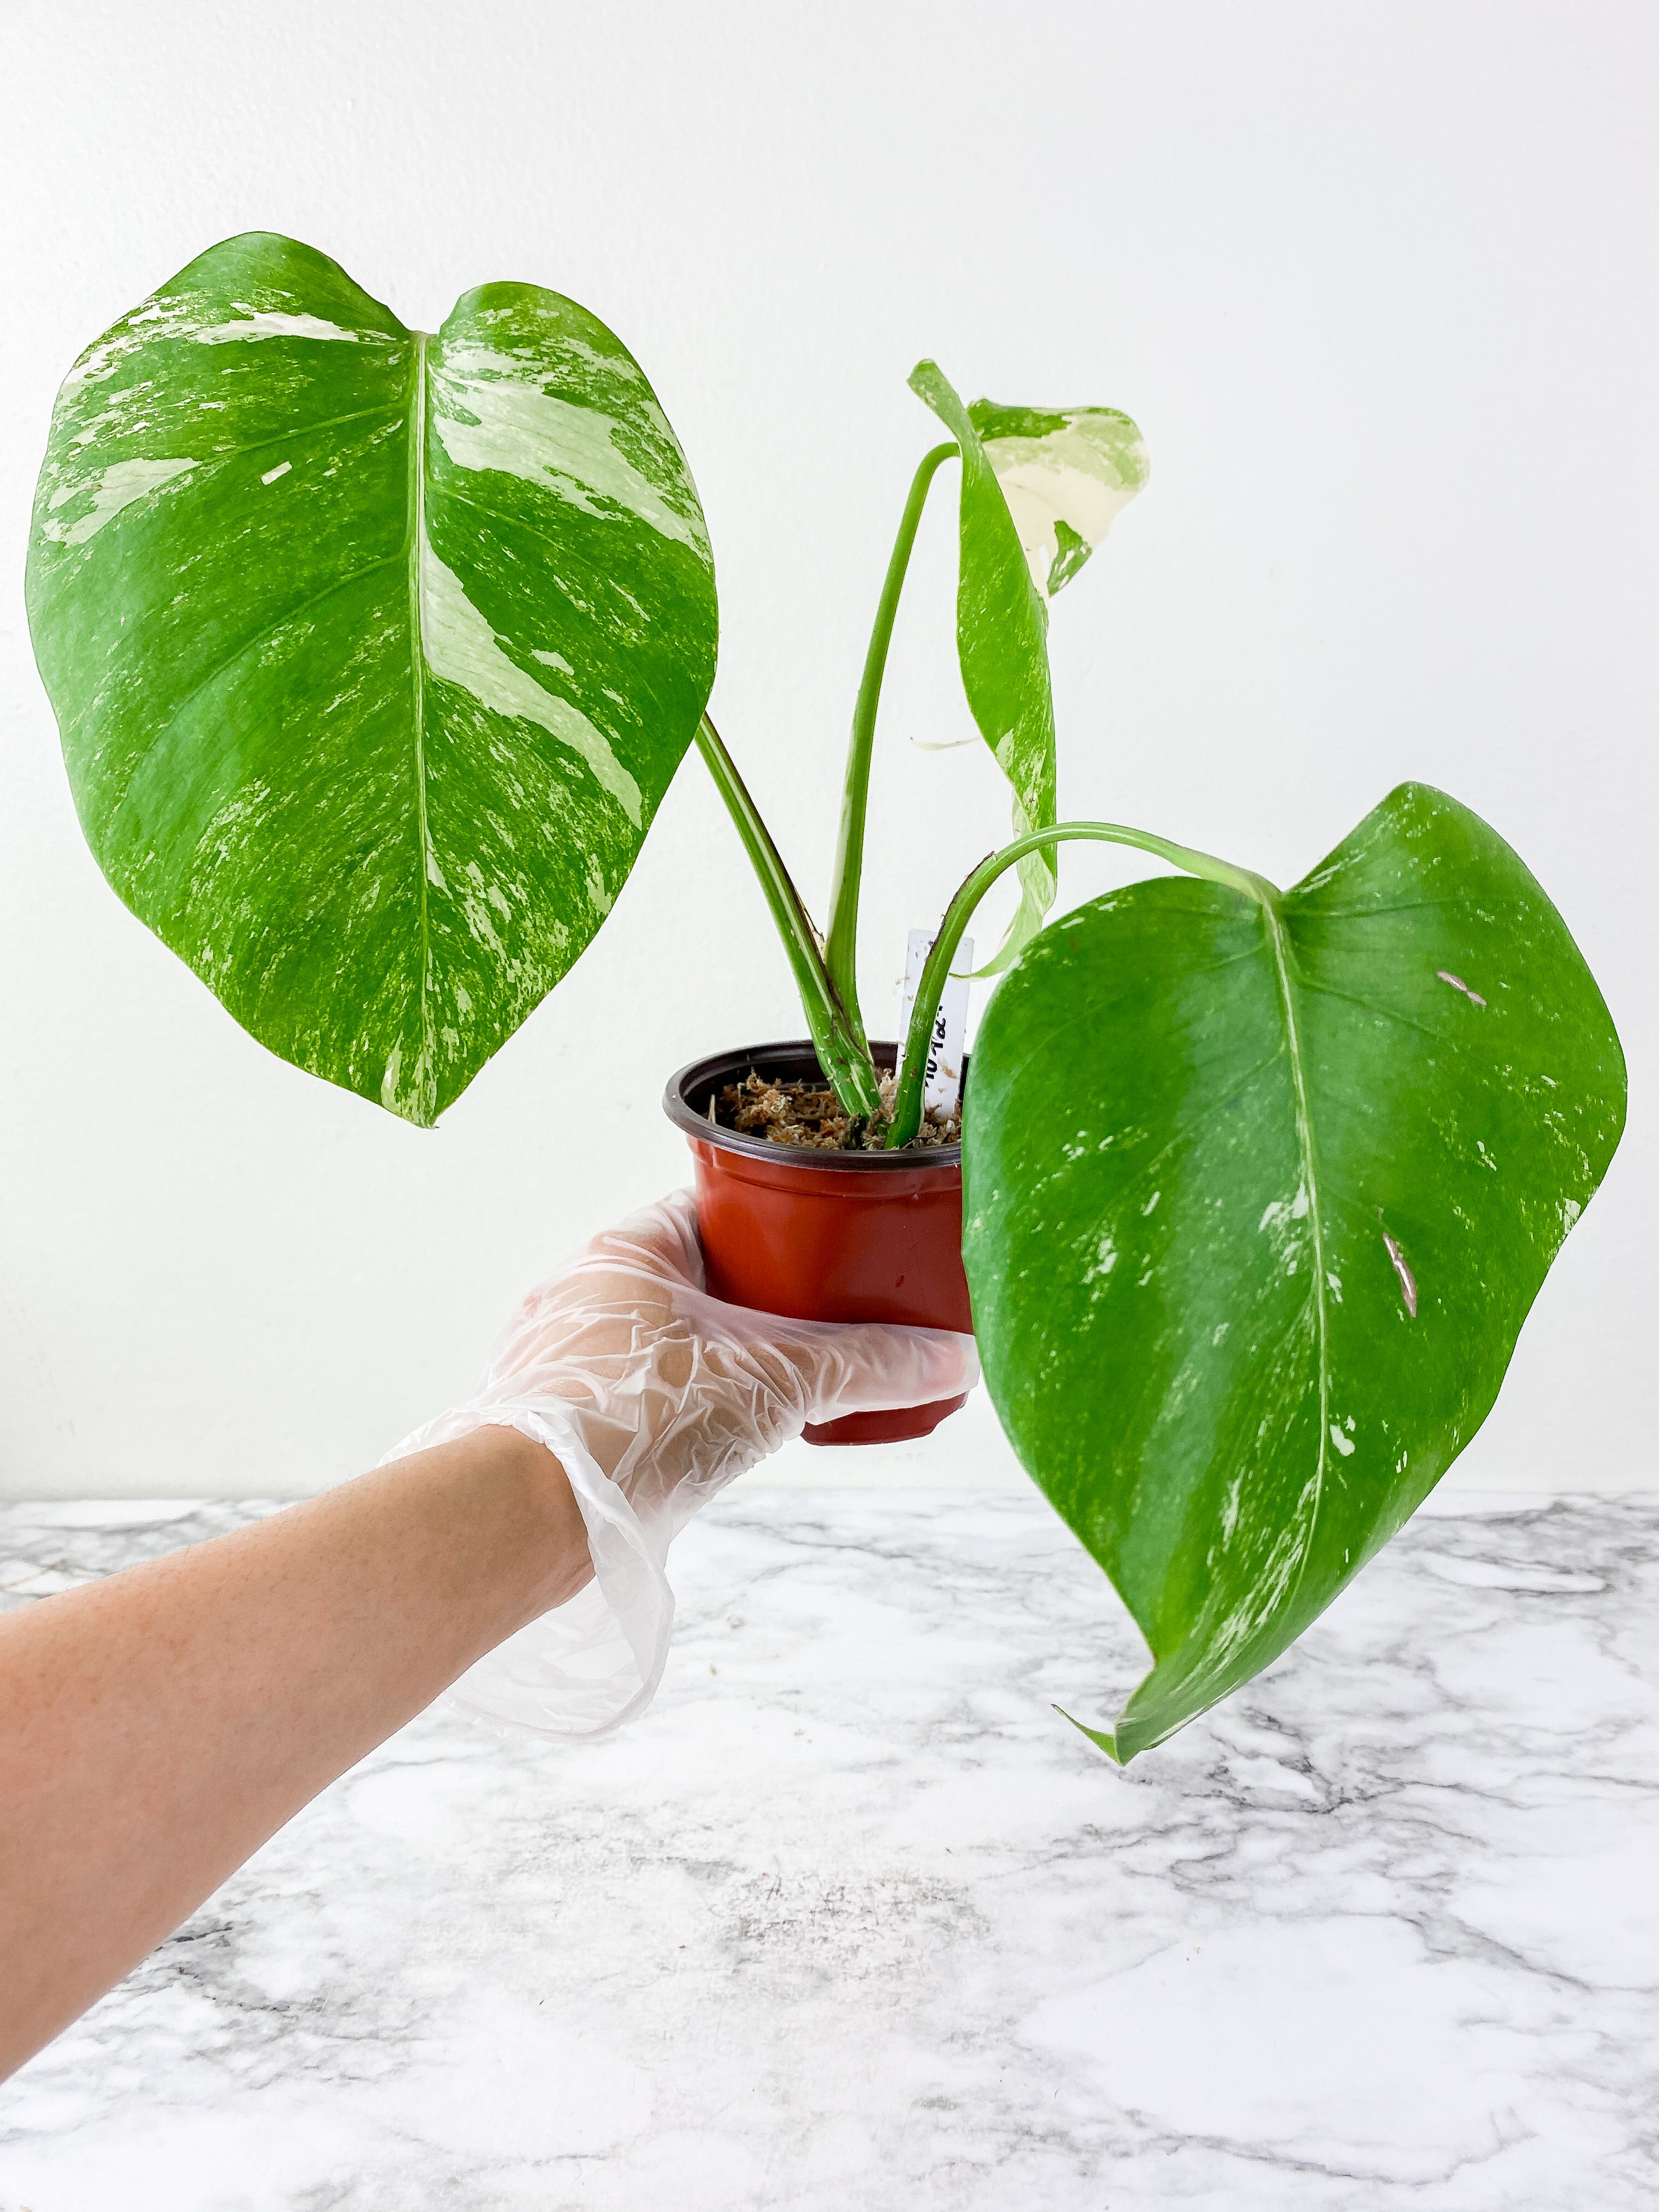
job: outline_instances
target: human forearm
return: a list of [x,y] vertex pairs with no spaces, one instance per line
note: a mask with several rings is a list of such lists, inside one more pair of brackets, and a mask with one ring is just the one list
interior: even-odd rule
[[243,1530],[0,1619],[0,2075],[9,2072],[119,1978],[297,1809],[430,1701],[483,1652],[581,1586],[591,1571],[581,1519],[556,1461],[512,1430],[487,1426]]

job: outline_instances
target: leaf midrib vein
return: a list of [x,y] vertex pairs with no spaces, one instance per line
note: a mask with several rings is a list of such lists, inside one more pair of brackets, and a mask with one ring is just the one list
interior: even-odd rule
[[1292,956],[1282,914],[1264,902],[1261,910],[1273,956],[1291,1073],[1297,1139],[1303,1179],[1308,1195],[1313,1249],[1311,1295],[1315,1312],[1320,1398],[1317,1456],[1312,1509],[1296,1578],[1284,1602],[1286,1612],[1295,1604],[1311,1555],[1328,1462],[1330,1418],[1329,1322],[1322,1205],[1303,1046],[1291,973]]
[[420,1004],[422,1042],[417,1071],[418,1085],[436,1097],[435,1040],[430,987],[431,961],[429,893],[431,856],[424,737],[427,667],[422,623],[422,566],[426,546],[424,449],[427,410],[426,370],[427,333],[415,331],[409,409],[408,528],[405,575],[409,599],[415,781],[417,817],[417,888],[421,954]]

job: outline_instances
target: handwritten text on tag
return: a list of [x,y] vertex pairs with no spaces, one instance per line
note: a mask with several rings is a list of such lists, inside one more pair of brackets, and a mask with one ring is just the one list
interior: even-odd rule
[[[969,972],[973,961],[973,939],[964,936],[959,943],[952,973],[947,977],[930,1039],[924,1091],[924,1111],[947,1116],[955,1111],[958,1100],[964,1054]],[[933,932],[914,929],[908,933],[901,1036],[908,1036],[909,1021],[925,962],[934,940]]]

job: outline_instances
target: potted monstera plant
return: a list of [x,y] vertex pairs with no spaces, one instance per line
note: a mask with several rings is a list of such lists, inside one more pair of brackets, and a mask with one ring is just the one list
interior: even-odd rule
[[[1473,812],[1427,786],[1401,786],[1291,889],[1136,828],[1057,819],[1047,611],[1146,473],[1135,426],[1112,410],[965,406],[931,362],[911,380],[949,434],[922,459],[905,507],[855,710],[828,928],[820,937],[707,714],[717,645],[714,561],[690,472],[641,368],[608,328],[565,297],[518,283],[468,292],[435,337],[410,331],[319,252],[259,233],[208,252],[92,344],[63,386],[39,487],[28,563],[29,618],[84,831],[117,893],[274,1052],[428,1126],[575,961],[609,913],[684,753],[698,744],[758,872],[799,988],[811,1042],[718,1054],[670,1085],[670,1105],[696,1139],[711,1281],[752,1301],[808,1297],[967,1327],[1013,1449],[1125,1598],[1155,1662],[1100,1746],[1121,1760],[1168,1735],[1283,1651],[1413,1510],[1480,1425],[1553,1255],[1598,1185],[1623,1126],[1624,1064],[1607,1008],[1564,923],[1517,855]],[[960,483],[959,660],[969,708],[1013,790],[1015,838],[967,874],[922,964],[902,1053],[867,1040],[855,990],[858,898],[871,755],[886,644],[922,503],[947,461]],[[956,1125],[924,1111],[941,994],[975,902],[1011,867],[1022,894]],[[1045,923],[1065,838],[1137,846],[1176,868]]]

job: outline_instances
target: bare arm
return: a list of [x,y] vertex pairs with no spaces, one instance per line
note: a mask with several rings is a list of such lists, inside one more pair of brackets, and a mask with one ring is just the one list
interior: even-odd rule
[[13,2070],[125,1974],[299,1808],[422,1708],[489,1649],[580,1588],[592,1573],[584,1525],[558,1462],[513,1429],[491,1426],[416,1455],[247,1528],[0,1617],[0,2078]]
[[[937,1331],[789,1321],[725,1306],[707,1295],[690,1197],[679,1193],[608,1231],[528,1296],[492,1355],[478,1394],[406,1439],[396,1463],[259,1524],[0,1619],[0,2078],[19,2065],[131,1969],[287,1820],[500,1643],[599,1578],[612,1658],[623,1653],[634,1685],[604,1682],[599,1710],[574,1723],[570,1696],[544,1682],[533,1726],[567,1735],[613,1724],[647,1697],[664,1659],[672,1607],[660,1561],[674,1528],[733,1477],[825,1414],[930,1402],[970,1388],[976,1370],[971,1340]],[[586,1645],[580,1698],[592,1707],[593,1651]]]

